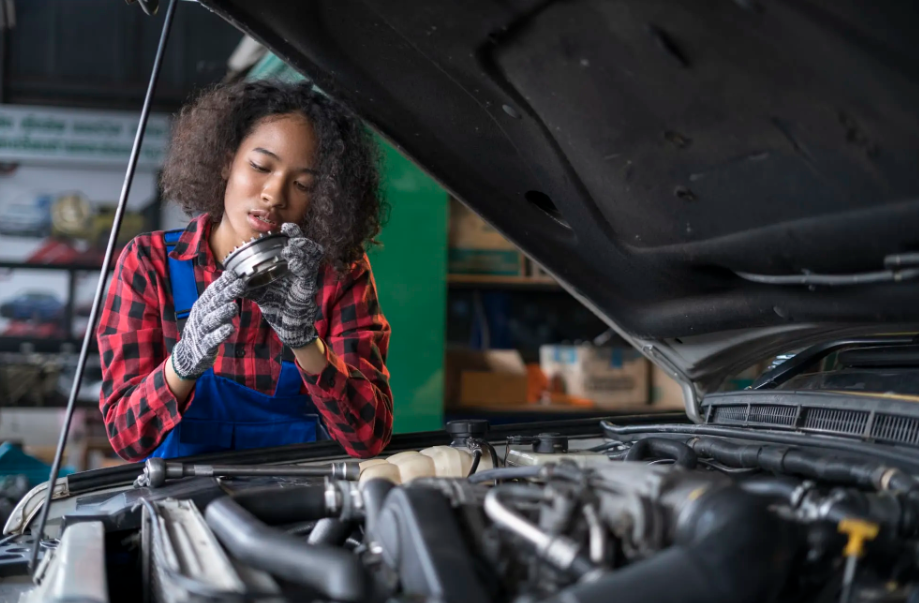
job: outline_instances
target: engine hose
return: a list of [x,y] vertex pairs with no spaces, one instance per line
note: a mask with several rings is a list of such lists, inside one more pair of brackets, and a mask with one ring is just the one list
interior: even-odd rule
[[471,475],[475,473],[479,465],[482,455],[482,450],[475,450],[473,455],[472,463],[467,475]]
[[730,487],[704,495],[695,502],[685,522],[681,520],[673,546],[644,560],[606,574],[594,581],[584,581],[561,591],[547,601],[553,603],[648,603],[731,603],[739,601],[756,603],[774,600],[793,564],[797,536],[793,531],[793,526],[767,510],[767,499]]
[[386,497],[395,486],[390,480],[378,478],[368,480],[360,486],[365,512],[365,531],[368,537],[374,537],[376,533],[377,520],[384,503]]
[[352,602],[362,602],[368,594],[368,579],[360,559],[342,548],[324,545],[312,545],[300,539],[265,525],[230,497],[224,497],[210,503],[205,512],[206,523],[234,558],[253,567],[298,584],[308,585],[333,600]]
[[698,463],[698,458],[695,452],[687,445],[679,441],[660,438],[643,438],[632,445],[625,458],[626,461],[639,461],[649,458],[664,458],[674,460],[676,465],[689,469],[694,469]]
[[882,491],[910,491],[918,489],[916,480],[901,470],[875,462],[834,458],[806,450],[779,446],[739,444],[716,438],[702,437],[691,439],[687,444],[699,456],[712,458],[731,467],[748,468],[758,468],[780,474],[793,475]]
[[327,506],[324,486],[294,486],[290,487],[277,487],[246,490],[234,495],[233,499],[238,505],[261,521],[269,525],[281,525],[311,520],[321,519],[328,516]]
[[790,502],[796,490],[801,487],[801,482],[797,479],[785,477],[773,477],[754,477],[745,479],[738,481],[737,485],[742,489],[747,492],[761,496],[766,496],[784,502]]
[[[885,527],[885,531],[903,538],[915,538],[919,533],[919,508],[914,497],[902,492],[865,492],[852,488],[836,488],[824,493],[820,491],[805,492],[800,481],[793,478],[778,476],[776,477],[758,477],[738,481],[737,485],[744,491],[797,507],[806,504],[809,509],[807,513],[809,519],[820,519],[834,525],[845,519],[858,518],[876,523]],[[806,499],[813,495],[815,497],[808,503]]]
[[617,425],[607,420],[601,420],[600,424],[605,437],[611,440],[631,439],[644,434],[656,434],[664,436],[704,436],[745,439],[794,446],[808,446],[839,451],[858,456],[883,459],[895,466],[908,468],[909,471],[919,471],[919,454],[915,451],[909,451],[901,449],[890,449],[866,443],[841,440],[837,438],[815,434],[779,433],[713,425],[679,424],[651,424]]
[[343,546],[354,529],[353,525],[349,522],[331,518],[323,518],[318,521],[313,529],[310,533],[307,541],[309,544],[318,545]]

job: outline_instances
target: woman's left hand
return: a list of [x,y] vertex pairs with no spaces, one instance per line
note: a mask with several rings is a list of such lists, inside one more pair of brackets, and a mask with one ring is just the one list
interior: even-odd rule
[[254,291],[246,296],[256,302],[266,320],[275,331],[282,343],[293,349],[303,348],[317,339],[315,323],[319,310],[317,300],[321,262],[324,251],[321,246],[306,237],[298,226],[292,223],[284,223],[281,231],[290,238],[281,254],[288,264],[289,274],[265,287]]

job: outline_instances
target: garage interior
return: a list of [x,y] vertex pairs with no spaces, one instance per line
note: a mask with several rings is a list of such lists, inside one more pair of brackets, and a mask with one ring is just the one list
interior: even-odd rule
[[[8,476],[9,503],[47,476],[71,386],[130,145],[163,19],[162,11],[152,18],[112,0],[0,0],[0,261],[0,475]],[[384,162],[384,192],[393,210],[380,238],[384,246],[371,253],[381,304],[394,332],[388,360],[394,397],[395,433],[436,430],[455,419],[486,419],[496,424],[682,410],[684,401],[678,386],[631,347],[545,271],[379,136]],[[160,195],[158,177],[172,116],[188,98],[211,84],[245,78],[303,78],[260,45],[194,2],[179,2],[154,101],[143,152],[119,238],[121,247],[138,233],[184,226],[187,217]],[[74,417],[62,473],[124,464],[111,450],[99,412],[100,360],[93,345]],[[742,389],[751,383],[755,370],[727,382],[724,389]]]

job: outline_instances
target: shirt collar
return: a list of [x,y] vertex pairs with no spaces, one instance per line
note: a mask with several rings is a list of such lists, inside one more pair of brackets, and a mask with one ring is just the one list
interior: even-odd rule
[[217,264],[209,244],[209,237],[213,223],[207,214],[203,214],[191,220],[181,235],[173,250],[169,255],[173,258],[179,260],[196,260],[197,265],[202,267],[211,272],[216,272]]

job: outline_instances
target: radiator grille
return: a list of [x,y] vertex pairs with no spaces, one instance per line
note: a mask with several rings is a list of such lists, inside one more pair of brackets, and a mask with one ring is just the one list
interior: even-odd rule
[[747,410],[746,404],[741,406],[720,406],[715,408],[714,418],[714,422],[719,423],[741,423],[745,422]]
[[869,416],[869,412],[821,408],[809,408],[806,413],[802,428],[806,430],[815,430],[857,435],[863,433]]
[[748,421],[751,422],[772,425],[793,426],[796,418],[796,407],[788,406],[766,405],[753,405],[750,410]]
[[793,426],[795,421],[797,407],[773,405],[735,405],[715,407],[714,423],[727,423],[742,424],[749,423],[773,426]]
[[880,412],[808,406],[767,404],[729,404],[712,407],[707,419],[710,424],[786,429],[854,436],[868,440],[909,445],[919,447],[919,417],[903,416]]
[[919,445],[919,419],[878,413],[876,417],[871,431],[871,435],[874,439],[901,443]]

